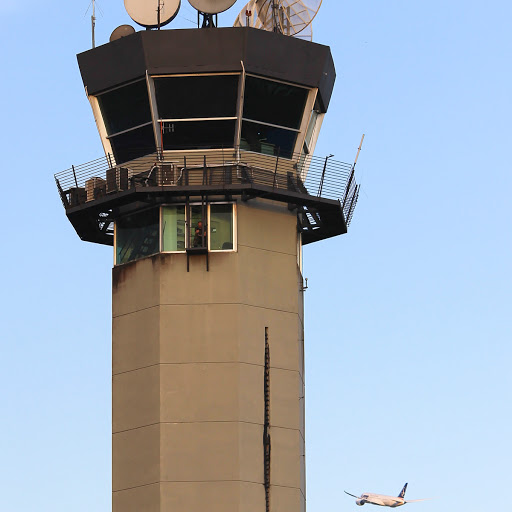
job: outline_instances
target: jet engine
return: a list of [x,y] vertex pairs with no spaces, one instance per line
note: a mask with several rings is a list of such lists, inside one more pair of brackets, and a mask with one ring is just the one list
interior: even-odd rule
[[366,501],[361,499],[357,499],[356,502],[357,505],[359,506],[363,506],[366,502]]

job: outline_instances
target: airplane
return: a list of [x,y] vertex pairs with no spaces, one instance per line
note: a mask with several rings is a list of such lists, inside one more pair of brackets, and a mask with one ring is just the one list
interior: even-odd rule
[[394,508],[401,506],[407,503],[423,501],[427,500],[432,498],[413,500],[405,500],[405,494],[408,484],[406,483],[400,493],[397,497],[371,493],[364,493],[360,496],[357,496],[344,491],[347,494],[355,498],[356,498],[356,503],[358,506],[362,506],[367,503],[380,506],[385,506],[389,507]]

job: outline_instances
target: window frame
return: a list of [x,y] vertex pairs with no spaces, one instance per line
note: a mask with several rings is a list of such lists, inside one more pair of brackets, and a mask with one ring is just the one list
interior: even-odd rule
[[[307,86],[273,78],[258,74],[246,72],[242,61],[242,70],[236,71],[215,73],[209,72],[204,73],[150,74],[146,72],[145,76],[105,90],[93,96],[88,94],[88,97],[99,132],[103,147],[106,154],[115,155],[113,140],[117,136],[146,127],[152,124],[153,130],[155,151],[176,152],[182,151],[203,153],[207,151],[216,150],[216,148],[176,148],[167,150],[163,149],[163,133],[165,123],[217,121],[231,121],[235,123],[232,144],[228,145],[222,149],[233,149],[240,148],[243,125],[243,121],[286,131],[295,136],[295,141],[289,155],[283,156],[281,153],[280,158],[295,160],[303,153],[308,127],[318,94],[318,88]],[[155,79],[170,79],[184,77],[217,77],[219,76],[233,76],[238,78],[238,89],[236,101],[235,115],[226,117],[176,118],[160,118],[156,98]],[[246,81],[248,77],[285,85],[307,91],[305,106],[298,129],[249,118],[243,116],[246,92]],[[143,81],[146,83],[150,112],[150,120],[146,122],[125,130],[109,134],[103,116],[100,105],[100,97],[105,94]],[[307,143],[307,147],[312,154],[321,123],[321,119],[315,130],[312,147]],[[258,154],[264,154],[247,148],[242,151]]]
[[[161,208],[157,206],[156,207],[152,206],[135,212],[127,213],[121,216],[114,221],[114,231],[113,256],[114,266],[118,266],[123,265],[149,257],[151,257],[161,252]],[[158,215],[158,249],[156,252],[146,255],[145,256],[121,263],[117,263],[118,243],[119,233],[118,231],[119,227],[117,222],[125,217],[142,214],[156,208],[159,210]]]
[[[157,147],[166,152],[179,151],[200,151],[204,153],[205,149],[199,148],[164,149],[163,136],[165,123],[194,122],[215,121],[235,121],[235,126],[233,140],[233,144],[222,149],[233,149],[236,147],[238,138],[238,125],[240,121],[240,115],[239,117],[241,99],[239,94],[241,81],[243,77],[242,72],[222,72],[220,73],[203,73],[159,74],[148,76],[149,88],[152,95],[150,102],[152,106],[152,111],[154,123],[155,139],[157,143]],[[168,79],[188,77],[216,77],[219,76],[234,76],[238,77],[238,81],[235,116],[217,117],[185,118],[161,118],[158,109],[158,105],[156,95],[155,79],[159,79],[163,78]],[[214,150],[217,148],[210,148]]]
[[[237,203],[234,201],[220,201],[216,202],[208,203],[207,217],[208,235],[207,239],[208,241],[208,251],[214,253],[237,252]],[[232,204],[232,215],[233,223],[232,227],[233,249],[221,249],[213,250],[210,248],[211,238],[211,204],[217,205],[226,204]]]
[[[237,228],[238,224],[237,219],[237,201],[214,201],[207,203],[206,207],[207,238],[207,252],[216,253],[237,252]],[[168,203],[160,206],[160,252],[166,254],[184,254],[187,250],[191,248],[190,243],[190,221],[191,223],[190,207],[195,206],[200,206],[203,204],[199,201],[195,201],[187,204],[182,202],[180,203]],[[211,221],[211,205],[218,205],[220,204],[228,204],[232,205],[232,211],[233,225],[232,229],[233,245],[233,249],[217,249],[213,250],[210,245],[211,239],[210,227]],[[185,206],[185,248],[182,250],[164,250],[163,227],[163,212],[165,207],[172,207],[175,206]]]
[[[155,134],[152,91],[147,76],[137,78],[121,85],[118,85],[100,92],[95,95],[89,95],[86,89],[86,91],[93,113],[94,118],[99,132],[101,141],[106,155],[111,155],[115,157],[114,147],[111,141],[114,137],[133,131],[146,126],[153,125],[153,131]],[[150,121],[109,135],[99,98],[103,95],[134,84],[143,81],[146,83],[150,113]],[[155,151],[158,151],[157,138],[154,136],[155,147]]]
[[[186,253],[187,248],[188,232],[188,219],[186,203],[171,203],[169,204],[164,204],[160,205],[160,242],[160,252],[163,253],[178,254],[182,254]],[[177,207],[180,206],[185,206],[185,232],[184,234],[185,246],[183,250],[174,250],[164,251],[164,228],[163,224],[164,220],[164,208],[173,207]]]
[[[239,146],[241,145],[241,137],[243,129],[243,121],[279,129],[291,132],[295,132],[297,134],[293,148],[290,157],[280,155],[280,157],[289,160],[295,160],[298,154],[302,152],[307,129],[310,120],[311,112],[315,103],[318,93],[318,88],[306,86],[264,76],[253,73],[248,73],[244,72],[243,77],[243,92],[240,96],[240,117],[239,121],[240,125],[237,141]],[[247,77],[251,77],[281,84],[306,90],[307,94],[299,128],[292,128],[247,118],[243,116],[245,101],[245,81]],[[242,151],[258,154],[265,154],[245,149]]]

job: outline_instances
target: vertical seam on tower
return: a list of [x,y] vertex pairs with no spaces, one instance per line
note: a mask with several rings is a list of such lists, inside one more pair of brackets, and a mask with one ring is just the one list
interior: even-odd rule
[[265,494],[266,512],[270,512],[270,488],[271,466],[271,462],[270,458],[271,454],[270,423],[270,355],[268,331],[268,327],[265,327],[265,357],[264,380],[264,427],[263,436],[264,458],[264,480]]

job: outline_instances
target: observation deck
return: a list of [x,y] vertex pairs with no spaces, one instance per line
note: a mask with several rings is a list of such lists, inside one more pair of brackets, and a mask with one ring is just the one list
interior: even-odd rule
[[55,181],[68,218],[82,240],[113,246],[114,222],[118,217],[163,204],[181,203],[196,199],[205,201],[240,197],[242,201],[260,198],[287,203],[290,210],[297,210],[298,229],[302,234],[302,243],[306,244],[346,233],[354,212],[359,192],[352,165],[327,158],[301,155],[293,159],[275,157],[238,149],[201,151],[193,150],[174,153],[162,152],[118,164],[111,154],[55,174]]

